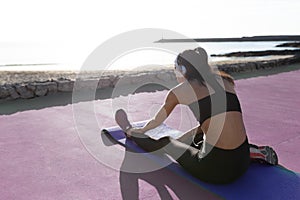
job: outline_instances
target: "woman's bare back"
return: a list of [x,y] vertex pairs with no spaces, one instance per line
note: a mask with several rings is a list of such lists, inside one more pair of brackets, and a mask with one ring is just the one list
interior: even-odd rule
[[[246,132],[241,112],[235,111],[231,111],[229,112],[221,113],[213,116],[204,121],[200,126],[202,130],[206,136],[206,142],[223,149],[234,149],[241,145],[245,141],[246,137]],[[196,81],[191,81],[189,82],[185,82],[179,85],[175,88],[173,90],[180,104],[189,105],[194,102],[209,96],[210,92],[214,94],[214,90],[208,86],[208,87],[204,86],[200,84]],[[226,92],[232,93],[236,94],[234,87],[231,83],[224,79],[224,88]]]

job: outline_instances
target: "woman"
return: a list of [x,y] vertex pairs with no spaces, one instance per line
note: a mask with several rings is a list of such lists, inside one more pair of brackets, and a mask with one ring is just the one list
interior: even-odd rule
[[[234,81],[228,74],[221,72],[214,72],[209,65],[207,53],[201,47],[194,50],[187,50],[179,54],[175,61],[175,71],[179,84],[168,92],[165,102],[155,116],[143,128],[134,128],[130,126],[124,127],[128,136],[138,145],[145,150],[150,152],[161,149],[175,159],[183,168],[194,176],[203,181],[222,184],[232,182],[245,173],[250,163],[250,148],[252,159],[258,158],[270,164],[277,164],[277,156],[271,147],[258,147],[254,145],[249,146],[243,121],[241,107],[234,88]],[[164,121],[178,104],[186,105],[190,107],[200,124],[200,125],[189,131],[180,138],[176,140],[169,137],[164,137],[158,140],[154,140],[143,134],[149,130],[155,128],[164,122]],[[122,109],[116,112],[116,120],[122,128],[122,118],[127,118],[126,114]]]

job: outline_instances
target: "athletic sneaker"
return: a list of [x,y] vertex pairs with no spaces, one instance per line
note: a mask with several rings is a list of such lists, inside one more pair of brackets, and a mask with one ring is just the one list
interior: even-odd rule
[[276,153],[271,147],[267,146],[258,146],[251,144],[250,145],[250,156],[251,160],[255,162],[266,163],[272,165],[278,165],[278,158]]
[[120,127],[125,133],[131,128],[132,128],[132,127],[129,121],[126,113],[123,109],[120,109],[116,111],[115,116],[115,120]]

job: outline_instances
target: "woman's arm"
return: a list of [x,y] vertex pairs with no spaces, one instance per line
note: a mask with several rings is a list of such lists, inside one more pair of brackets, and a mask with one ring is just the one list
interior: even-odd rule
[[141,130],[143,133],[151,129],[155,128],[164,122],[165,120],[170,114],[177,104],[179,104],[178,100],[176,96],[172,90],[167,94],[167,96],[165,102],[156,114],[153,119],[150,120]]

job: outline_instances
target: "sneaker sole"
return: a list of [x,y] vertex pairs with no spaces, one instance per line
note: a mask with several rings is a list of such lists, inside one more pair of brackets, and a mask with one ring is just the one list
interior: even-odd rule
[[255,161],[262,163],[266,163],[272,165],[278,165],[278,158],[276,153],[271,147],[267,146],[261,146],[259,147],[255,145],[251,145],[249,146],[255,149],[255,150],[251,152],[250,151],[250,156],[254,162]]
[[272,165],[277,165],[278,163],[278,158],[276,152],[273,150],[274,149],[268,146],[261,148],[260,146],[259,149],[265,156],[265,158],[266,162]]
[[122,130],[125,132],[130,128],[132,127],[129,121],[126,113],[123,109],[119,109],[115,114],[115,120]]

